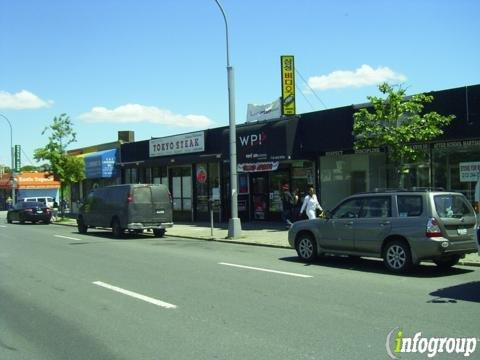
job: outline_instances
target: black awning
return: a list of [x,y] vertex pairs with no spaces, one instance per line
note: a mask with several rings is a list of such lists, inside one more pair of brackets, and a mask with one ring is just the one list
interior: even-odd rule
[[[298,118],[290,118],[285,120],[271,121],[237,126],[236,131],[236,137],[237,163],[247,163],[269,161],[287,160],[292,158],[293,150],[298,122]],[[230,153],[229,128],[223,130],[222,138],[223,142],[223,153],[227,154],[226,159]]]

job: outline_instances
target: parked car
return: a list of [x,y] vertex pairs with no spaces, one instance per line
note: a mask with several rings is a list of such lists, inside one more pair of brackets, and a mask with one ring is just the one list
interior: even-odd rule
[[88,228],[103,227],[112,228],[112,232],[115,237],[120,237],[127,230],[141,233],[146,229],[153,230],[154,235],[160,237],[164,236],[166,228],[173,226],[172,213],[172,198],[168,188],[164,185],[142,184],[126,184],[124,185],[114,185],[95,189],[89,194],[85,202],[80,208],[79,214],[77,220],[78,229],[79,233],[86,233]]
[[55,201],[56,200],[52,197],[44,196],[38,196],[36,197],[27,197],[22,200],[22,201],[27,202],[40,202],[49,207],[49,208],[53,208]]
[[10,223],[14,221],[18,221],[23,224],[26,221],[36,223],[40,221],[48,225],[51,221],[52,214],[52,210],[47,206],[43,203],[39,202],[28,202],[20,201],[15,204],[14,207],[7,212],[7,222]]
[[312,261],[319,255],[326,253],[356,256],[381,257],[389,270],[399,273],[406,271],[423,260],[431,260],[440,267],[447,268],[455,265],[465,254],[477,252],[475,233],[477,228],[474,210],[463,194],[452,192],[425,190],[410,191],[400,190],[386,190],[381,192],[361,193],[346,198],[331,211],[327,213],[326,218],[296,222],[289,230],[288,238],[290,246],[295,248],[300,258],[307,261]]

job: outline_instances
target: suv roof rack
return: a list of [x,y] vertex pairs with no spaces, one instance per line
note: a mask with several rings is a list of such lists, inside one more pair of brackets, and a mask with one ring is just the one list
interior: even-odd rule
[[391,192],[422,192],[441,191],[445,191],[445,189],[441,187],[413,187],[409,188],[375,188],[371,191],[364,192],[367,193],[372,193]]

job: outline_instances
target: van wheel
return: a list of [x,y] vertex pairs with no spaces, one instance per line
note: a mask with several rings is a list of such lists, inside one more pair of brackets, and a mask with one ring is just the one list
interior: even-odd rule
[[403,241],[399,240],[395,240],[388,243],[385,247],[383,253],[383,257],[385,266],[391,271],[397,273],[402,273],[406,272],[411,269],[412,265],[412,261],[411,252],[409,246]]
[[123,230],[120,225],[120,223],[118,219],[114,219],[112,223],[112,233],[115,238],[120,238],[123,234]]
[[312,235],[304,233],[306,234],[301,234],[297,237],[296,244],[296,250],[298,255],[302,260],[310,262],[316,259],[317,255],[317,246],[315,241]]
[[460,257],[459,255],[450,255],[452,256],[447,256],[439,258],[434,259],[433,262],[441,269],[449,269],[459,263]]
[[81,217],[77,220],[77,224],[78,232],[81,234],[86,234],[87,232],[88,226],[86,226],[84,221],[83,217]]
[[153,229],[153,233],[155,237],[162,237],[164,236],[166,231],[164,230],[166,229]]

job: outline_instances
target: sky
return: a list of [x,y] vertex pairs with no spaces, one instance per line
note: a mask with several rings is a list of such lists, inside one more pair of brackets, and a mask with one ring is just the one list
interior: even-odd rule
[[[133,130],[136,141],[228,125],[228,103],[225,23],[216,2],[211,0],[0,0],[0,113],[11,122],[13,130],[13,143],[22,146],[22,165],[37,164],[33,157],[34,150],[45,145],[49,137],[41,132],[52,123],[54,117],[66,113],[73,122],[78,139],[68,149],[77,148],[116,141],[119,130]],[[376,85],[385,81],[403,86],[409,94],[480,84],[480,21],[480,0],[418,0],[414,1],[298,0],[219,0],[228,16],[230,63],[234,70],[235,116],[237,123],[245,123],[248,104],[267,104],[281,96],[280,55],[294,55],[296,71],[296,106],[298,114],[366,102],[369,95],[380,96]],[[0,164],[10,165],[10,131],[6,120],[0,115]]]

